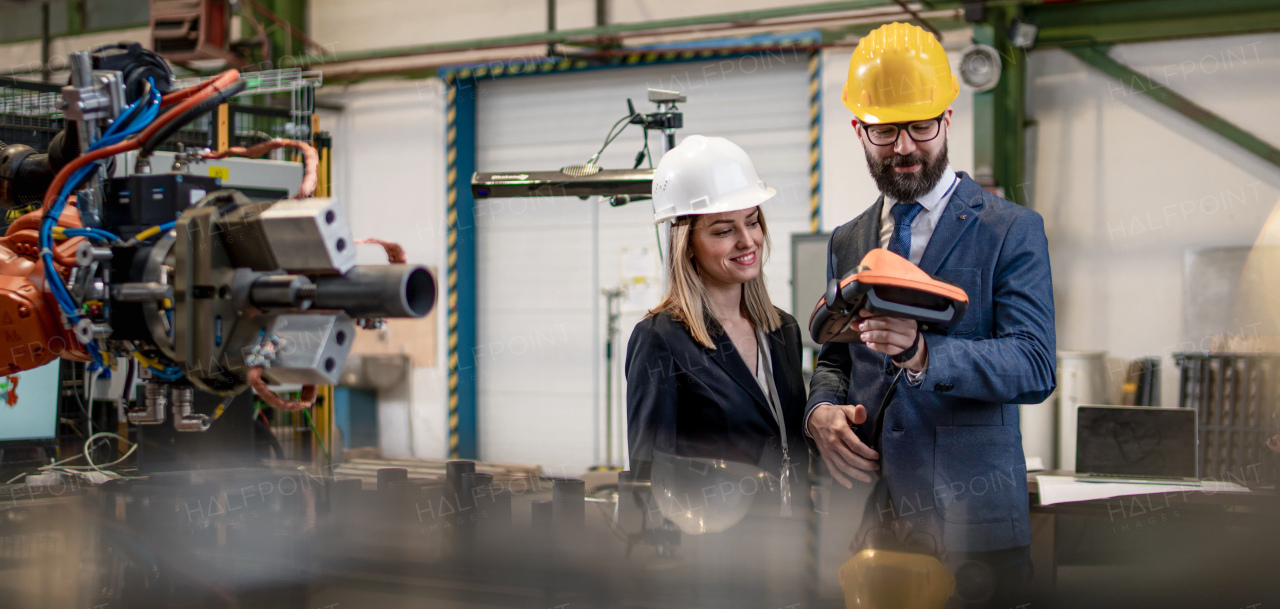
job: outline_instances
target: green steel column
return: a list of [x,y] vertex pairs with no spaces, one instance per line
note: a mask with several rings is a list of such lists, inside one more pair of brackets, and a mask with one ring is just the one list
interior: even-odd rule
[[[974,179],[984,186],[995,185],[995,91],[973,93],[974,159]],[[973,25],[973,43],[991,45],[993,35],[991,26],[985,23]]]
[[1001,78],[994,89],[974,95],[975,155],[975,177],[981,182],[988,178],[1003,190],[1005,198],[1020,204],[1026,204],[1030,187],[1025,180],[1025,88],[1027,55],[1024,50],[1012,46],[1008,34],[1017,7],[988,7],[989,22],[973,26],[975,42],[993,47],[1001,57]]
[[[258,0],[262,5],[276,15],[287,22],[298,31],[304,33],[308,31],[307,22],[307,0]],[[275,65],[279,65],[281,59],[287,56],[296,56],[305,55],[306,50],[303,43],[295,38],[284,28],[268,22],[266,25],[272,48],[272,55],[271,59]]]

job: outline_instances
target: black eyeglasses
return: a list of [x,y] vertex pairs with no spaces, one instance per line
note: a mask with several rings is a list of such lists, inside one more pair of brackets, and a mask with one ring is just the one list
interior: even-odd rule
[[935,139],[941,131],[940,125],[945,115],[940,115],[936,118],[907,123],[863,124],[863,130],[867,133],[868,139],[873,145],[882,146],[890,146],[895,145],[903,129],[907,132],[910,138],[916,142],[926,142]]

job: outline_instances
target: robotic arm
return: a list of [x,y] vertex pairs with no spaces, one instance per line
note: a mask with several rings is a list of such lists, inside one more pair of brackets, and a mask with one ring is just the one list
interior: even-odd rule
[[[316,385],[336,384],[358,326],[375,327],[386,317],[424,317],[435,305],[435,279],[425,267],[406,264],[356,266],[355,241],[339,204],[331,198],[314,198],[317,156],[307,143],[277,139],[254,148],[203,154],[207,159],[232,154],[254,156],[284,145],[301,149],[306,160],[303,185],[295,199],[256,204],[236,190],[222,189],[219,179],[181,173],[139,174],[109,179],[102,165],[121,153],[139,149],[144,158],[175,131],[245,88],[233,69],[192,88],[170,92],[167,65],[148,51],[122,45],[104,59],[85,53],[72,54],[72,84],[62,89],[69,124],[46,155],[24,146],[0,147],[0,206],[12,209],[38,203],[41,207],[18,218],[0,239],[0,375],[31,369],[62,357],[110,371],[136,366],[146,384],[141,399],[127,411],[130,423],[161,424],[170,416],[179,431],[204,431],[212,421],[191,411],[194,390],[233,396],[251,387],[276,407],[305,408],[314,400]],[[286,402],[266,389],[267,383],[304,385],[302,401]]]

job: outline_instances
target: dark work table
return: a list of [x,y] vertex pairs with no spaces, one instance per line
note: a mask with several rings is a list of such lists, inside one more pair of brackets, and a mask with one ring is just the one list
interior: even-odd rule
[[1028,473],[1034,573],[1033,580],[1040,606],[1073,607],[1198,607],[1232,609],[1275,606],[1280,600],[1280,501],[1274,488],[1254,488],[1248,493],[1209,492],[1193,487],[1184,490],[1039,506],[1038,475],[1072,475],[1063,470]]

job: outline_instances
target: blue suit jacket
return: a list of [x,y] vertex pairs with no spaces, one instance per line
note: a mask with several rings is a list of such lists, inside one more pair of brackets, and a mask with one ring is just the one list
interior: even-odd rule
[[[886,412],[881,441],[881,465],[898,517],[927,520],[942,529],[948,551],[988,551],[1031,544],[1025,469],[1017,404],[1043,402],[1055,388],[1056,340],[1050,263],[1041,215],[986,192],[966,174],[958,172],[959,181],[919,263],[925,272],[959,284],[970,297],[968,311],[948,335],[924,333],[929,359],[923,383],[913,387],[904,378]],[[886,356],[859,344],[828,343],[822,347],[811,383],[807,411],[822,402],[862,405],[868,409],[868,423],[856,432],[867,443],[879,406],[897,369]],[[879,243],[882,197],[870,209],[834,231],[829,248],[828,278],[845,276]]]

